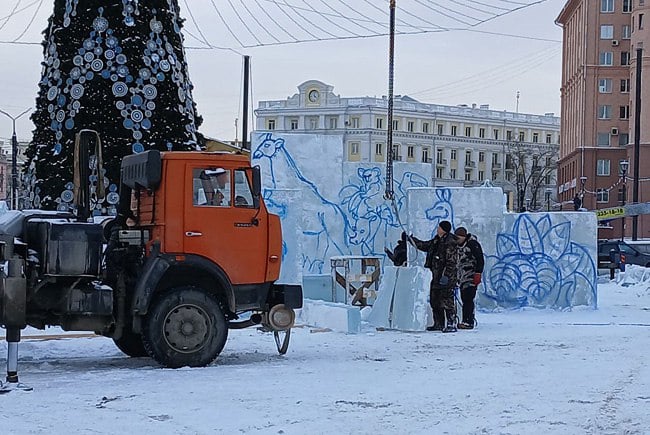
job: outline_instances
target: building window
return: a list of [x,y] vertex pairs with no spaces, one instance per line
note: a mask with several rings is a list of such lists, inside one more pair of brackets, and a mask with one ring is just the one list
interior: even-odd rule
[[599,80],[599,93],[611,93],[612,91],[612,79],[608,78],[602,78],[600,79]]
[[552,134],[546,134],[546,142],[547,144],[551,144],[552,142]]
[[422,124],[422,132],[424,133],[428,133],[429,131],[429,124],[430,123],[426,122]]
[[268,120],[267,121],[267,130],[275,130],[276,126],[276,120],[274,119],[270,119]]
[[376,128],[379,129],[383,129],[383,118],[377,118],[376,121]]
[[412,121],[408,121],[407,124],[407,131],[410,132],[414,132],[414,127],[415,123]]
[[499,129],[494,129],[493,132],[493,138],[496,140],[500,139],[499,138]]
[[492,153],[492,165],[495,165],[499,163],[499,155],[496,153]]
[[485,128],[480,128],[479,131],[479,137],[481,138],[485,138]]
[[630,13],[632,10],[632,0],[622,0],[622,12],[625,13]]
[[641,30],[643,29],[643,22],[644,14],[639,14],[638,17],[638,29]]
[[512,133],[514,133],[510,130],[507,130],[506,133],[506,140],[510,141],[511,139],[512,141]]
[[600,176],[609,176],[610,174],[610,167],[611,161],[602,159],[604,160],[599,159],[598,161],[597,159],[597,175]]
[[423,147],[422,152],[422,162],[425,163],[431,163],[431,159],[429,156],[430,151],[429,147]]
[[597,136],[597,146],[603,147],[607,147],[610,146],[610,134],[608,133],[598,133]]
[[533,132],[532,138],[532,142],[534,143],[538,143],[539,141],[539,133],[535,132],[534,134]]
[[451,127],[451,134],[452,136],[456,136],[457,134],[457,126],[453,125]]
[[483,181],[484,179],[484,171],[478,171],[478,181]]
[[439,150],[436,150],[436,163],[439,164],[443,164],[443,152],[441,149],[437,149]]
[[611,52],[600,52],[599,57],[599,65],[604,66],[609,66],[613,65],[613,53]]
[[350,154],[353,155],[358,155],[359,153],[359,143],[355,142],[351,142],[353,143],[350,143]]
[[611,105],[599,105],[598,108],[598,119],[611,119]]
[[630,111],[630,106],[628,105],[624,105],[626,106],[621,106],[619,107],[620,113],[620,119],[629,119]]
[[523,132],[519,132],[519,142],[524,142],[525,140],[525,133]]
[[601,0],[601,9],[600,11],[604,13],[609,13],[614,11],[614,0]]
[[464,180],[467,181],[471,181],[471,171],[466,171],[465,174]]
[[623,93],[629,93],[630,91],[630,79],[621,79],[620,82],[620,92]]
[[393,158],[394,160],[401,161],[400,149],[400,145],[399,144],[395,144],[392,146]]
[[479,162],[484,162],[485,160],[485,152],[481,151],[479,153]]
[[291,119],[290,122],[290,130],[297,130],[298,128],[298,119]]
[[630,39],[631,37],[631,26],[628,24],[623,24],[622,27],[621,38],[624,39]]
[[444,129],[444,125],[442,124],[437,124],[437,134],[439,135],[443,135]]
[[407,148],[407,156],[410,160],[411,159],[414,157],[414,146],[410,145]]
[[392,123],[392,127],[394,131],[397,131],[399,128],[399,120],[393,120]]
[[629,66],[630,64],[630,53],[626,51],[622,51],[620,56],[621,66]]
[[319,120],[318,117],[310,117],[309,120],[309,125],[311,130],[315,130],[318,128],[318,124]]
[[624,146],[628,145],[629,139],[629,134],[627,133],[620,133],[619,131],[619,143],[618,141],[619,146]]
[[441,179],[443,178],[444,168],[436,168],[436,177],[437,179]]
[[375,154],[378,155],[382,155],[383,151],[383,144],[381,143],[376,143],[375,148]]
[[336,129],[337,127],[337,122],[338,118],[336,117],[330,117],[329,120],[329,128],[332,129]]
[[601,25],[600,28],[600,39],[605,39],[609,40],[613,39],[614,27],[613,25]]
[[598,204],[599,203],[608,203],[609,201],[609,192],[605,189],[597,189],[596,196]]
[[498,171],[492,171],[492,180],[497,180],[498,178]]
[[450,159],[453,161],[457,160],[457,150],[453,149],[451,150]]
[[470,127],[465,127],[465,136],[467,137],[471,137],[472,133],[472,128]]
[[354,117],[352,118],[351,119],[351,127],[356,129],[360,127],[360,120],[358,117]]
[[456,175],[456,171],[457,173],[456,169],[450,169],[450,177],[451,179],[455,179],[457,178]]

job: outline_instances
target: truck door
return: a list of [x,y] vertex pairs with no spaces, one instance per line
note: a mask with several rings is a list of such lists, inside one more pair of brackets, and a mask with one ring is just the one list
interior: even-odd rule
[[234,285],[260,283],[265,282],[267,261],[268,227],[267,216],[259,211],[254,205],[247,170],[203,165],[188,165],[185,176],[186,182],[184,212],[184,252],[200,255],[211,260],[222,268]]

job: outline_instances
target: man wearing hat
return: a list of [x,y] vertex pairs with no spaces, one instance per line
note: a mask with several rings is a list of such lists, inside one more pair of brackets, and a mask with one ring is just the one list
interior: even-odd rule
[[477,287],[481,281],[481,277],[484,267],[484,260],[482,248],[480,244],[473,235],[467,232],[466,228],[459,227],[454,231],[458,241],[459,257],[458,275],[462,304],[462,322],[458,324],[458,329],[473,329],[475,325],[475,308],[474,299],[476,295]]
[[454,291],[457,281],[458,250],[454,234],[451,234],[451,222],[444,220],[439,223],[436,236],[428,241],[422,241],[412,236],[417,249],[426,252],[425,267],[430,269],[432,273],[432,278],[430,286],[430,302],[433,313],[434,324],[426,329],[430,331],[456,332],[456,309],[454,297]]

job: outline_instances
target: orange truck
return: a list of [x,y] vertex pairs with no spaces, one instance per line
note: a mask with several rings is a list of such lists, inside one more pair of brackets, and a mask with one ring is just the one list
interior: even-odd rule
[[[262,198],[259,167],[251,167],[248,157],[240,154],[207,152],[160,152],[152,150],[125,157],[121,164],[120,195],[116,217],[98,223],[91,218],[95,196],[102,197],[100,185],[94,195],[86,182],[75,186],[76,212],[10,211],[0,216],[0,260],[4,266],[0,283],[0,324],[5,328],[8,345],[7,386],[18,385],[17,348],[21,330],[28,325],[39,329],[54,324],[68,331],[92,331],[111,338],[124,353],[132,357],[149,356],[167,367],[204,366],[212,362],[224,348],[229,329],[258,325],[274,334],[277,348],[281,354],[286,353],[296,308],[303,306],[301,286],[277,284],[282,258],[282,237],[279,217],[268,212]],[[95,132],[85,131],[77,136],[75,180],[88,180],[89,157],[99,141]]]

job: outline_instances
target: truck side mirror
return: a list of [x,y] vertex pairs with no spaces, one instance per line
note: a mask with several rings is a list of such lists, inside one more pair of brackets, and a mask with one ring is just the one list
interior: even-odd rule
[[261,189],[261,174],[260,167],[261,166],[257,165],[252,168],[252,176],[253,181],[252,192],[254,206],[258,209],[260,205]]

